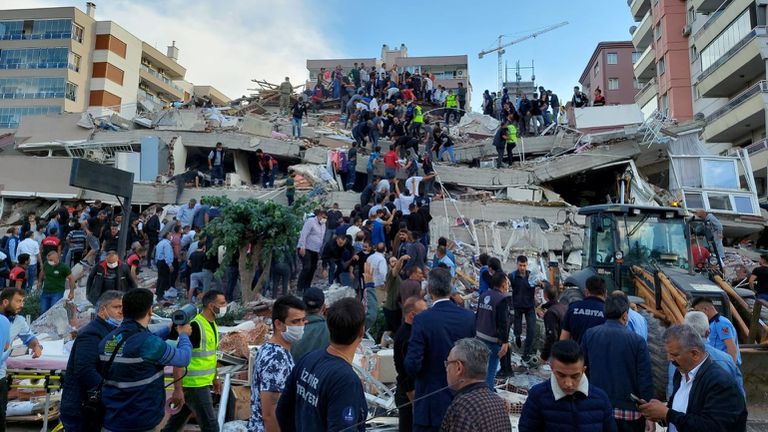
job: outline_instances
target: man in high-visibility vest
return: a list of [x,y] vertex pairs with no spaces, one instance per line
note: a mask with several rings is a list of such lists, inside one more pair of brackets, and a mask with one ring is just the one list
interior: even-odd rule
[[170,417],[162,432],[175,432],[182,429],[186,423],[190,415],[194,412],[198,424],[202,432],[218,432],[219,428],[211,394],[211,386],[216,394],[221,392],[221,383],[217,376],[217,351],[219,343],[219,334],[215,319],[223,317],[226,313],[227,305],[225,294],[217,290],[209,290],[202,297],[202,311],[190,322],[192,331],[190,338],[193,347],[191,360],[185,374],[184,368],[174,368],[174,389],[171,401],[177,406],[182,405],[180,411]]
[[458,99],[453,90],[451,89],[446,97],[445,104],[445,113],[444,118],[446,125],[450,124],[450,118],[452,117],[457,120],[458,114],[457,110],[459,106]]
[[513,150],[517,144],[517,129],[515,125],[514,119],[511,114],[506,126],[507,130],[506,143],[506,147],[508,163],[511,167],[513,158]]
[[420,138],[420,136],[424,122],[423,110],[421,106],[417,104],[414,104],[413,115],[411,122],[411,127],[410,134],[415,138]]

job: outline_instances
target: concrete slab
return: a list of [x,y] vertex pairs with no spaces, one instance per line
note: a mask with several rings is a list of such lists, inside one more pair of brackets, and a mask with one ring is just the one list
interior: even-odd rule
[[244,116],[240,129],[243,132],[262,137],[270,137],[273,129],[273,125],[269,122],[252,116]]

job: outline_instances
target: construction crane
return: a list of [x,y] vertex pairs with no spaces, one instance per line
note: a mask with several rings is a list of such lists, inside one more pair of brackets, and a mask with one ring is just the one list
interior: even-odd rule
[[570,23],[566,21],[545,28],[504,44],[502,44],[502,40],[505,35],[498,36],[498,46],[492,49],[479,52],[479,58],[481,59],[486,55],[497,51],[498,61],[498,88],[502,89],[503,85],[502,62],[502,57],[505,52],[505,48],[532,38],[535,38],[540,35],[564,26]]

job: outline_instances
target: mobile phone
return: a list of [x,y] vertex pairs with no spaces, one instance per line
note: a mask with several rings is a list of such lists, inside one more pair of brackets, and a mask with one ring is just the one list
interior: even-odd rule
[[637,405],[645,404],[647,402],[642,399],[631,393],[630,394],[630,399]]

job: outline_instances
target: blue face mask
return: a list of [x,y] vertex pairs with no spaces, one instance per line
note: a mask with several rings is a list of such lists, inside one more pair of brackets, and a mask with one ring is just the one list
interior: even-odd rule
[[111,317],[110,317],[105,321],[108,323],[114,326],[114,327],[118,327],[120,326],[122,321],[119,321]]

